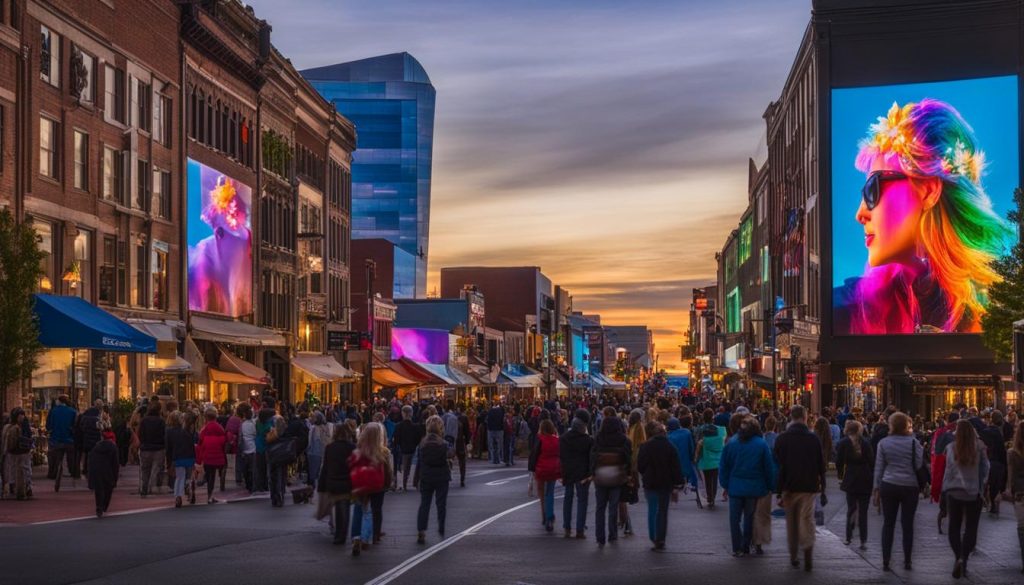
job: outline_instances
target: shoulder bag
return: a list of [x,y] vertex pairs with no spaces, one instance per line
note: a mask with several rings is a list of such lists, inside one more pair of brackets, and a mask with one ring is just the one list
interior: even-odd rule
[[916,452],[917,442],[915,438],[911,444],[912,456],[912,466],[918,483],[919,489],[925,489],[928,485],[930,481],[930,473],[925,465],[917,466],[917,461]]

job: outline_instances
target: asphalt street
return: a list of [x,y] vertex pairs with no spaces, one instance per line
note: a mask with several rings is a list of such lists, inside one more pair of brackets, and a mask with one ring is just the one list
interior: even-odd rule
[[[843,495],[832,487],[825,526],[818,529],[815,570],[810,574],[789,567],[782,519],[773,521],[774,541],[764,557],[731,558],[726,504],[713,511],[698,510],[690,495],[671,507],[667,552],[651,552],[647,535],[644,503],[630,508],[636,534],[599,550],[591,534],[587,541],[561,537],[561,500],[556,501],[557,530],[551,535],[542,530],[539,505],[527,497],[528,478],[523,461],[510,468],[472,460],[467,488],[451,487],[446,540],[438,538],[433,512],[426,545],[417,545],[415,520],[419,499],[418,493],[389,493],[384,500],[384,541],[354,559],[348,547],[332,546],[327,523],[315,521],[311,504],[274,509],[264,500],[151,511],[64,522],[0,528],[1,583],[36,584],[96,583],[197,584],[231,583],[432,584],[547,585],[585,583],[663,583],[682,580],[697,583],[788,585],[796,583],[951,583],[952,558],[945,536],[938,535],[935,525],[936,506],[923,502],[918,511],[914,571],[903,571],[901,553],[894,554],[895,573],[881,572],[880,534],[881,518],[872,511],[868,551],[842,545],[845,511]],[[1013,515],[1007,510],[1000,518],[982,517],[978,551],[972,559],[970,577],[962,582],[998,585],[1023,583]],[[593,526],[593,497],[587,526]]]

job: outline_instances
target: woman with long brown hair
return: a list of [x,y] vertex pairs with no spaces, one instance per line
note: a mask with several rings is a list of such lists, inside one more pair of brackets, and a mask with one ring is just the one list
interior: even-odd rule
[[[382,516],[382,507],[386,486],[390,485],[393,477],[392,456],[385,444],[386,434],[382,425],[376,422],[370,422],[363,426],[359,433],[355,450],[349,458],[349,466],[352,479],[352,495],[355,500],[355,509],[352,519],[351,531],[353,539],[352,555],[357,556],[373,542],[377,542],[381,536]],[[373,486],[369,488],[363,488],[357,476],[374,477]],[[359,473],[360,468],[369,468],[377,471],[371,473]],[[383,476],[383,482],[376,481],[378,473]]]
[[863,435],[863,427],[860,422],[851,419],[846,422],[845,437],[839,441],[837,449],[836,466],[841,482],[841,488],[846,495],[847,509],[845,538],[844,544],[849,545],[853,537],[854,526],[858,526],[860,539],[860,550],[866,550],[868,531],[867,525],[869,504],[872,488],[872,480],[874,464],[874,454],[869,441]]
[[957,423],[954,441],[947,446],[945,452],[947,462],[943,480],[943,497],[946,498],[949,517],[949,526],[948,537],[956,559],[952,574],[955,579],[967,575],[967,559],[973,551],[977,540],[977,534],[982,505],[981,496],[990,468],[985,445],[979,440],[978,435],[973,426],[968,420],[961,420]]
[[1008,451],[1008,470],[1007,493],[1003,496],[1007,501],[1012,502],[1017,522],[1017,533],[1021,551],[1022,567],[1022,573],[1024,573],[1024,421],[1016,423],[1011,447]]
[[632,450],[630,475],[627,484],[623,487],[619,505],[619,524],[623,529],[623,535],[633,535],[633,530],[628,506],[639,502],[640,477],[637,466],[640,446],[648,440],[644,425],[645,419],[643,409],[633,409],[630,413],[628,419],[628,428],[626,432],[627,438],[630,442]]
[[[833,443],[831,430],[828,418],[821,416],[816,418],[813,428],[816,436],[818,437],[822,447],[822,453],[826,468],[833,460]],[[815,513],[814,511],[816,525],[821,526],[825,525],[824,518],[824,511],[821,498],[815,498]]]
[[538,498],[542,507],[545,529],[549,532],[553,531],[555,519],[554,510],[554,498],[555,482],[561,478],[561,468],[559,456],[559,439],[555,425],[549,418],[540,422],[538,438],[531,451],[528,470],[534,474]]

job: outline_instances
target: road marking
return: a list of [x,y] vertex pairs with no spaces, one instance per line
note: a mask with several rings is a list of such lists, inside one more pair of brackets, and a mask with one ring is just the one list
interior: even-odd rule
[[[169,505],[162,506],[107,513],[103,517],[123,516],[170,509]],[[98,518],[94,513],[93,515],[45,521],[31,523],[27,524],[33,526],[55,524]]]
[[366,585],[384,585],[396,579],[432,556],[468,536],[476,533],[483,528],[505,516],[530,506],[535,506],[539,500],[534,499],[513,507],[484,520],[473,526],[435,545],[412,557],[374,579],[366,583]]
[[484,485],[491,486],[497,486],[506,484],[518,479],[526,478],[532,475],[528,473],[504,479],[499,480],[495,480],[487,483]]
[[514,467],[508,467],[506,468],[500,468],[487,470],[468,472],[466,477],[479,477],[490,474],[502,472],[517,472],[522,470]]

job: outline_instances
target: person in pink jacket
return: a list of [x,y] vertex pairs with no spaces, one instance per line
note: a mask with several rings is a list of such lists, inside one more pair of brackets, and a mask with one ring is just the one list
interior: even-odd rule
[[224,429],[216,420],[218,412],[214,406],[208,406],[205,412],[206,423],[199,434],[199,441],[196,447],[196,464],[203,467],[208,497],[208,504],[217,503],[217,501],[213,496],[215,482],[221,470],[227,465],[226,450],[227,435]]

